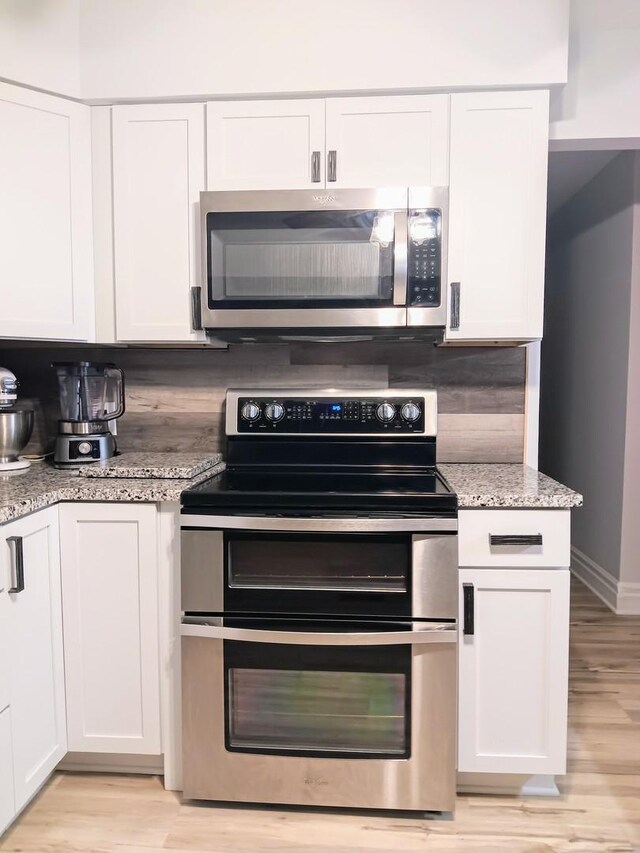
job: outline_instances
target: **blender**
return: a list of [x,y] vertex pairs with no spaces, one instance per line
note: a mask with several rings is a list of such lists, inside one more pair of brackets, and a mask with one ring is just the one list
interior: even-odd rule
[[125,411],[123,371],[110,363],[83,362],[56,362],[52,365],[57,373],[61,420],[59,420],[54,457],[54,463],[63,466],[83,464],[112,458],[116,452],[116,443],[109,422],[121,416]]

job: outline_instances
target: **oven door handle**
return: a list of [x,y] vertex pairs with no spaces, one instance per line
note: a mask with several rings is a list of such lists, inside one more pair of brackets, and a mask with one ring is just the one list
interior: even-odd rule
[[203,515],[182,515],[181,524],[182,529],[239,529],[245,531],[265,530],[281,532],[371,533],[382,532],[431,532],[435,533],[456,532],[458,527],[457,518],[423,517],[391,518],[377,517],[354,518],[334,517],[239,516]]
[[452,623],[429,623],[427,627],[406,631],[392,631],[357,633],[350,632],[336,633],[330,632],[278,631],[248,628],[250,629],[202,624],[184,623],[181,627],[181,636],[260,643],[323,646],[348,646],[411,645],[455,643],[457,636],[456,624]]

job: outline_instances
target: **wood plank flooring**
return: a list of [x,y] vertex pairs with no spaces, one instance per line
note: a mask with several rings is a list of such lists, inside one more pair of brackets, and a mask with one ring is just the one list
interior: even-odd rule
[[182,804],[178,795],[164,791],[159,778],[59,773],[0,842],[0,851],[28,853],[148,853],[163,851],[178,853],[252,853],[256,851],[318,853],[381,853],[386,850],[407,853],[550,853],[629,853],[640,850],[640,617],[616,617],[585,588],[576,583],[572,591],[570,690],[569,772],[561,784],[562,797],[553,799],[482,796],[459,796],[454,820],[428,820],[413,816],[230,807]]

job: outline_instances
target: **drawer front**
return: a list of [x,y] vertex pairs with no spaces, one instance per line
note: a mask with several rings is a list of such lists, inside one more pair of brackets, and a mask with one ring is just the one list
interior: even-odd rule
[[527,568],[568,567],[570,563],[570,510],[559,509],[543,510],[480,510],[459,510],[459,565],[463,567],[523,567]]

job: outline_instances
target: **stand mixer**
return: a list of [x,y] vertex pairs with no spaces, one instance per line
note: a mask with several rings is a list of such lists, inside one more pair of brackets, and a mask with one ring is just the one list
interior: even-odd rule
[[34,413],[30,409],[16,409],[18,383],[14,374],[6,368],[0,367],[0,471],[10,471],[28,468],[31,463],[27,460],[19,458],[19,453],[27,444],[31,436],[33,427]]

